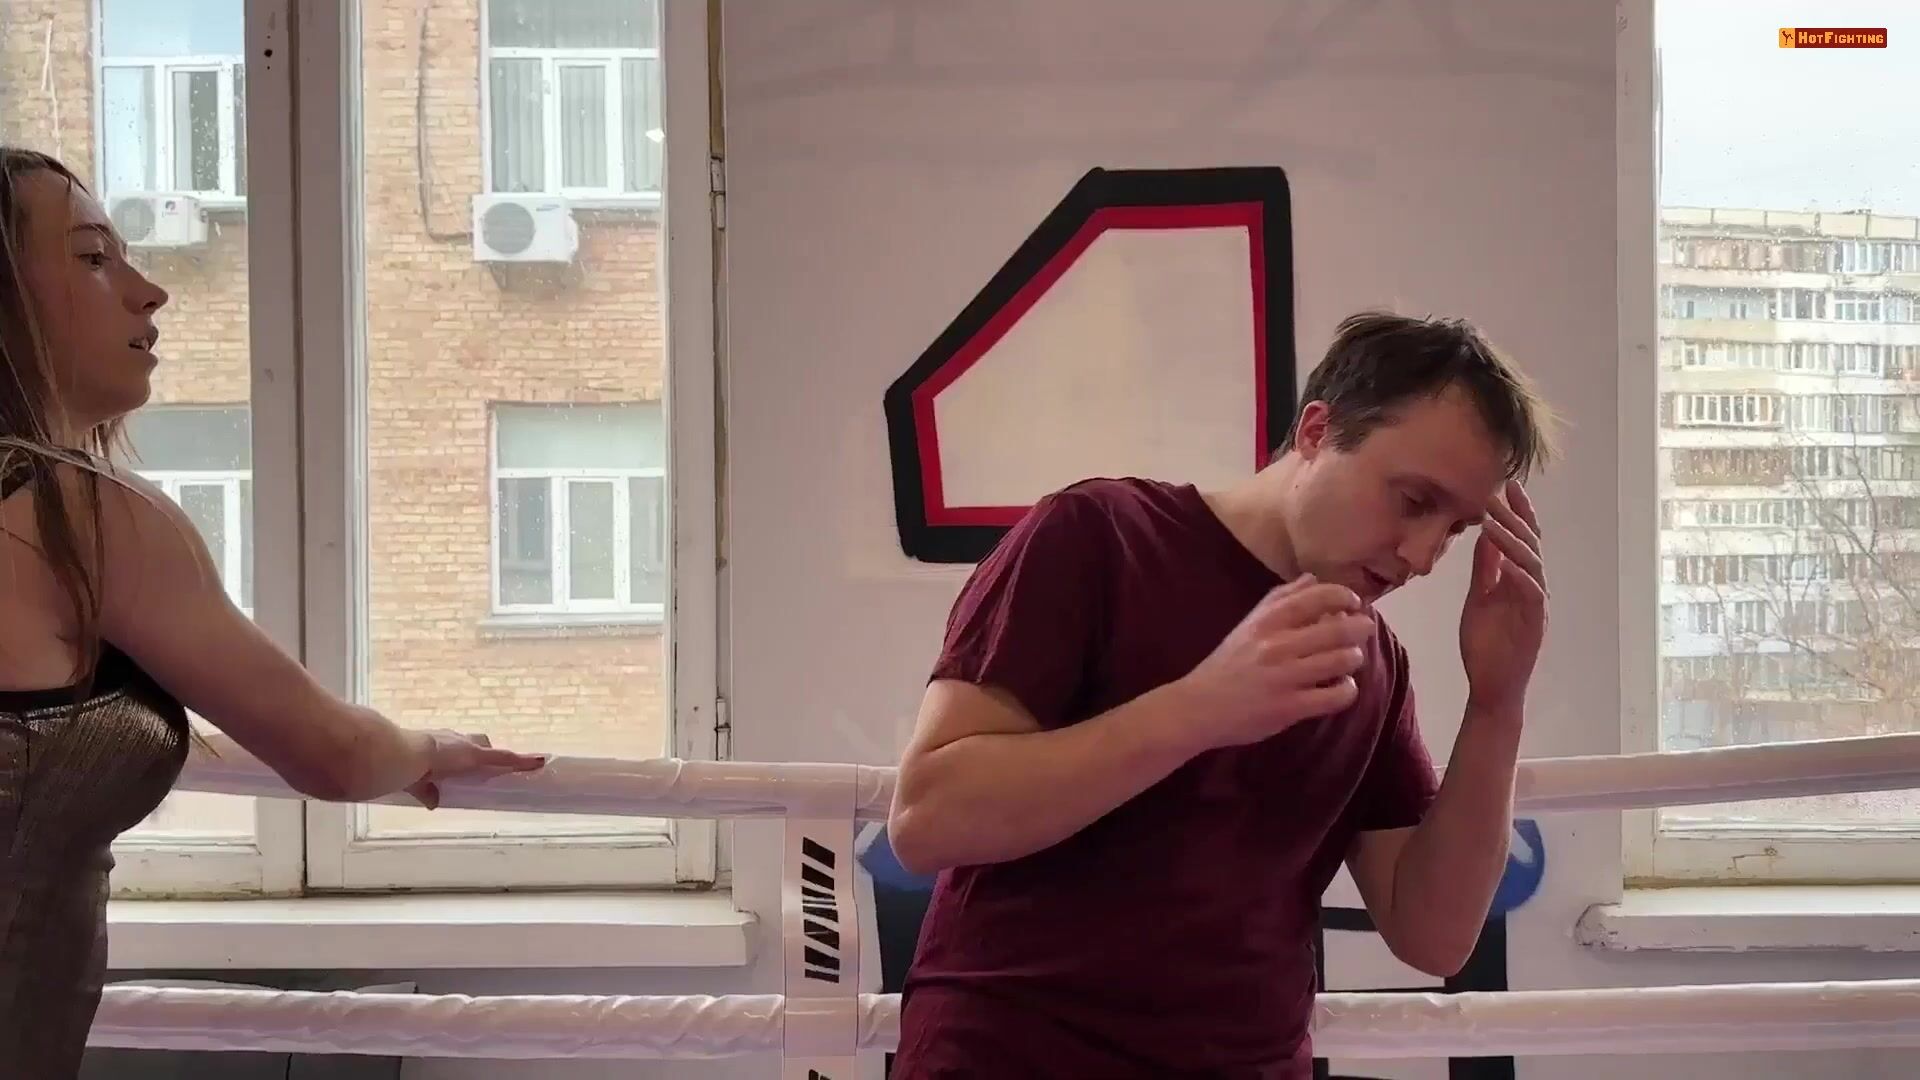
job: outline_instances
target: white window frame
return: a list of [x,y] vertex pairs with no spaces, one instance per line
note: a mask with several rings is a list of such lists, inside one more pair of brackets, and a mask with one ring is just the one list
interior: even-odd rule
[[[1654,135],[1660,122],[1653,0],[1623,0],[1617,40],[1617,265],[1619,364],[1619,553],[1620,669],[1623,752],[1659,750],[1662,600],[1660,506],[1667,495],[1658,488],[1659,409],[1633,406],[1657,401],[1660,393],[1674,389],[1658,363],[1633,361],[1660,355],[1662,275],[1658,257],[1658,168]],[[1920,881],[1920,846],[1909,832],[1850,826],[1793,830],[1728,826],[1684,832],[1660,831],[1657,810],[1633,810],[1622,814],[1623,876],[1628,885],[1894,881]]]
[[[631,479],[666,479],[662,468],[504,468],[494,464],[490,471],[489,496],[492,529],[490,583],[492,612],[502,616],[525,616],[562,625],[576,621],[602,621],[605,615],[621,615],[657,622],[665,617],[665,605],[652,602],[637,602],[631,599]],[[501,598],[503,552],[500,542],[503,508],[499,493],[500,480],[535,479],[548,481],[548,550],[552,558],[555,601],[543,604],[508,604]],[[615,596],[612,600],[580,600],[569,597],[569,488],[576,483],[605,483],[613,488]],[[496,463],[498,446],[496,413],[494,448]]]
[[[236,72],[244,66],[244,56],[213,54],[181,56],[103,56],[104,4],[95,0],[92,13],[92,77],[95,100],[103,105],[94,109],[93,129],[95,161],[104,161],[106,147],[105,74],[108,69],[141,69],[152,82],[154,109],[151,133],[155,155],[153,191],[179,192],[199,197],[204,204],[242,208],[247,200],[238,190],[240,132],[236,101]],[[222,136],[219,185],[215,190],[172,187],[175,151],[172,127],[173,73],[209,70],[218,74],[218,120]],[[107,190],[105,195],[134,194],[138,192]]]
[[[576,205],[588,208],[600,205],[616,207],[659,205],[663,196],[658,190],[625,190],[625,97],[622,84],[622,65],[625,60],[661,60],[661,48],[555,48],[491,45],[490,36],[489,3],[482,0],[480,16],[481,155],[484,191],[496,192],[493,171],[493,135],[491,89],[491,61],[495,59],[531,59],[541,63],[543,147],[546,193],[565,196]],[[559,70],[564,67],[600,68],[608,90],[607,112],[608,184],[602,188],[564,185],[564,153],[561,144],[561,116]],[[661,42],[666,41],[664,27],[669,0],[658,0],[662,23]],[[663,103],[663,117],[670,114],[671,106]]]
[[[245,6],[248,69],[249,292],[256,622],[333,692],[364,701],[367,669],[364,575],[367,527],[358,479],[365,476],[363,279],[360,229],[341,229],[341,220],[362,221],[357,4],[300,13],[300,48],[292,48],[293,0],[254,0]],[[692,761],[717,757],[721,732],[716,319],[717,297],[706,10],[700,5],[661,5],[661,45],[669,210],[665,223],[670,621],[664,629],[671,725],[667,754]],[[363,808],[277,799],[255,800],[257,834],[249,843],[127,842],[117,846],[116,897],[197,895],[234,898],[307,892],[582,887],[677,888],[723,880],[715,821],[673,821],[626,836],[560,840],[544,837],[464,840],[362,839],[357,825]]]

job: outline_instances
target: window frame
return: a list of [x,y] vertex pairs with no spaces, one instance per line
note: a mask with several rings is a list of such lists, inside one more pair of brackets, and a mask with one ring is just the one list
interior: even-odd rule
[[[90,36],[92,88],[96,105],[92,118],[94,158],[100,164],[106,159],[105,75],[109,69],[139,69],[146,73],[153,91],[154,112],[150,135],[154,142],[154,187],[142,191],[124,191],[108,188],[102,176],[101,193],[104,198],[143,193],[175,193],[193,196],[206,208],[245,210],[248,198],[239,189],[241,150],[253,133],[242,131],[235,76],[245,78],[246,56],[231,54],[197,54],[182,56],[104,56],[104,0],[92,0]],[[173,92],[171,74],[188,71],[213,71],[218,77],[218,121],[222,137],[219,186],[214,189],[185,189],[172,186],[174,145],[171,123]]]
[[[481,0],[479,15],[480,148],[483,192],[507,195],[496,188],[493,164],[493,126],[491,64],[494,59],[539,60],[542,89],[541,109],[544,191],[536,194],[558,195],[578,208],[643,208],[663,205],[662,190],[625,190],[625,101],[622,65],[626,60],[651,60],[665,68],[664,55],[669,49],[665,26],[670,2],[655,0],[661,23],[659,45],[652,48],[493,46],[490,31],[490,0]],[[559,68],[569,66],[601,68],[609,94],[606,108],[608,187],[569,187],[564,184],[564,150],[561,144]],[[662,95],[663,132],[671,133],[670,106]],[[671,171],[671,134],[667,134],[662,145]]]
[[[247,54],[280,56],[249,71],[249,92],[257,96],[248,111],[249,198],[234,204],[260,214],[249,230],[248,314],[251,477],[254,483],[255,623],[292,657],[305,659],[300,626],[301,552],[298,449],[292,438],[299,414],[293,358],[296,276],[292,243],[294,167],[290,55],[290,0],[256,0],[242,6]],[[253,835],[240,841],[210,837],[129,835],[113,846],[116,864],[111,883],[114,899],[193,896],[240,897],[295,895],[303,888],[306,803],[291,799],[252,799]],[[94,3],[91,42],[96,91],[99,86],[100,4]],[[100,110],[95,110],[95,148],[102,149]]]
[[[1667,325],[1684,318],[1662,273],[1657,143],[1660,57],[1654,21],[1656,0],[1621,0],[1621,32],[1617,37],[1617,268],[1619,356],[1618,485],[1621,739],[1623,753],[1660,750],[1661,684],[1661,623],[1670,602],[1661,568],[1660,506],[1668,497],[1659,482],[1660,410],[1652,407],[1662,393],[1679,392],[1659,362],[1663,336],[1687,332]],[[1858,826],[1794,829],[1729,826],[1663,832],[1657,809],[1628,810],[1622,814],[1622,877],[1627,886],[1673,884],[1711,885],[1920,881],[1920,847],[1910,832]],[[1832,322],[1831,309],[1814,317]]]
[[[249,354],[257,623],[332,692],[364,701],[368,660],[364,582],[367,524],[359,478],[366,477],[364,276],[361,229],[341,229],[341,220],[364,222],[359,125],[359,4],[301,15],[299,49],[291,48],[292,0],[257,0],[244,6],[247,80]],[[675,191],[662,231],[666,315],[667,549],[670,618],[665,642],[670,757],[712,761],[721,750],[720,597],[716,316],[718,289],[706,10],[663,4],[659,53],[666,160],[662,195]],[[246,897],[341,891],[586,887],[671,888],[724,882],[717,822],[672,820],[622,836],[559,840],[541,836],[447,840],[358,837],[359,807],[284,799],[256,799],[252,843],[212,843],[165,838],[116,844],[115,897],[176,896]]]
[[[668,470],[658,467],[617,468],[557,467],[517,468],[498,465],[499,415],[497,408],[490,418],[489,502],[490,506],[490,609],[496,617],[545,625],[595,624],[611,621],[653,623],[665,621],[666,604],[632,601],[631,481],[637,479],[666,479]],[[501,544],[501,521],[504,510],[500,492],[501,480],[546,480],[549,501],[548,550],[554,569],[553,591],[559,598],[546,604],[508,604],[502,597],[504,551]],[[616,581],[616,598],[610,601],[574,600],[566,595],[569,559],[565,548],[571,486],[575,483],[606,483],[614,489],[614,536],[612,542]]]

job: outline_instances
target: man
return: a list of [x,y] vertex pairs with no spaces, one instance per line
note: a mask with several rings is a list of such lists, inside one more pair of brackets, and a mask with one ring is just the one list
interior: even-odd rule
[[[903,866],[940,875],[908,981],[894,1078],[1310,1077],[1313,937],[1321,895],[1344,860],[1387,944],[1401,960],[1438,977],[1456,973],[1473,950],[1504,866],[1524,698],[1548,616],[1536,517],[1518,481],[1551,453],[1543,409],[1520,376],[1467,323],[1366,313],[1346,320],[1309,381],[1282,454],[1249,479],[1218,494],[1142,479],[1083,481],[1044,498],[978,568],[956,604],[900,774],[888,835]],[[1478,530],[1459,633],[1470,698],[1443,785],[1419,736],[1406,655],[1372,606],[1383,595],[1432,569],[1458,534]]]

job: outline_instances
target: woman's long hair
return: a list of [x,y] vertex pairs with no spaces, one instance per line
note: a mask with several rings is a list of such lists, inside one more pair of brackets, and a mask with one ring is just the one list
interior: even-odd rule
[[[39,553],[51,568],[70,605],[76,625],[82,684],[89,683],[100,654],[101,584],[104,573],[104,540],[101,526],[100,466],[121,431],[119,419],[81,433],[68,433],[60,383],[23,272],[27,219],[20,191],[24,178],[46,172],[83,191],[86,186],[59,160],[32,150],[0,146],[0,479],[25,477],[35,508]],[[73,465],[81,478],[79,506],[56,477],[56,465]],[[78,452],[67,441],[78,435]]]

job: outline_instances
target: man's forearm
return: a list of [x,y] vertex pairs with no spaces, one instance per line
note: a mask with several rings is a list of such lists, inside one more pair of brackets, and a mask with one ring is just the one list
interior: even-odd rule
[[1059,843],[1174,772],[1198,750],[1180,735],[1187,699],[1181,685],[1174,682],[1088,720],[1062,728],[1018,734],[979,734],[960,739],[927,754],[909,776],[903,772],[888,835],[896,855],[907,868],[924,873],[961,865],[981,865],[1012,860]]
[[1412,832],[1395,866],[1392,917],[1395,949],[1423,959],[1430,970],[1458,970],[1477,942],[1506,863],[1512,824],[1513,789],[1522,725],[1519,706],[1489,710],[1470,706],[1463,720],[1441,787],[1423,822]]

